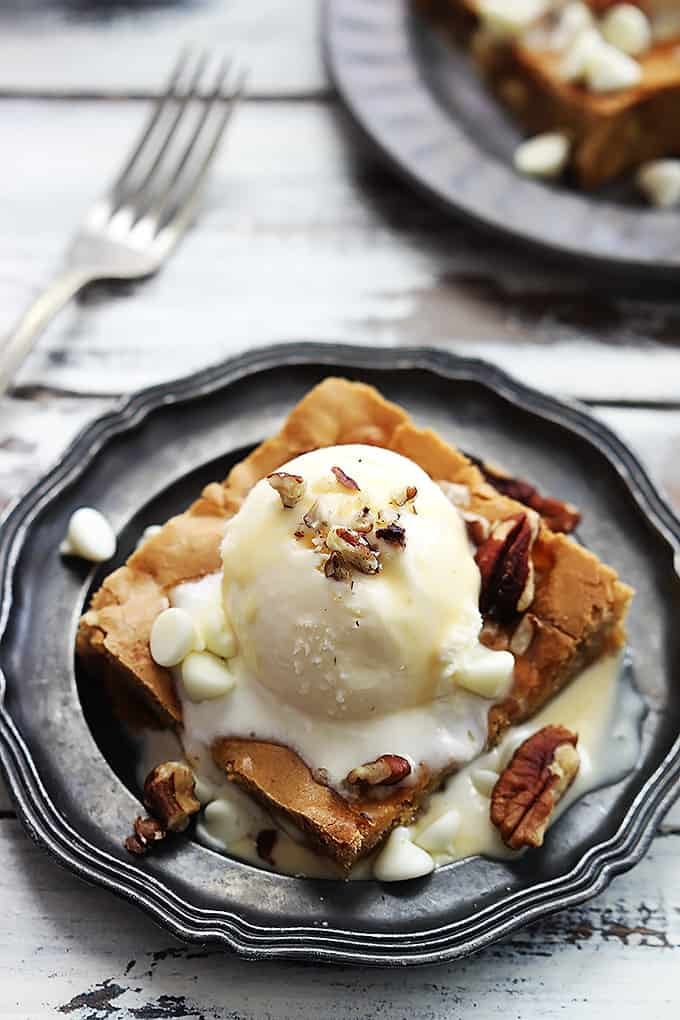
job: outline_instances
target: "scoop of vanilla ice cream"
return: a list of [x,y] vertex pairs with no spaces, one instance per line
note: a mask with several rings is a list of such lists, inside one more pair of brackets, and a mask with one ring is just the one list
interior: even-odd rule
[[[285,507],[280,495],[265,478],[252,489],[239,513],[228,523],[222,548],[224,609],[238,640],[240,671],[262,684],[284,702],[314,717],[366,720],[430,702],[451,692],[458,662],[469,669],[470,650],[479,649],[478,637],[482,622],[478,609],[480,579],[461,517],[437,485],[413,462],[391,451],[372,446],[350,445],[316,450],[296,458],[279,470],[304,479],[304,494],[293,507]],[[351,528],[368,517],[376,522],[367,538],[377,554],[378,573],[365,573],[353,566],[338,580],[323,571],[329,552],[323,538],[331,527]],[[403,529],[402,544],[380,538],[380,525]]]

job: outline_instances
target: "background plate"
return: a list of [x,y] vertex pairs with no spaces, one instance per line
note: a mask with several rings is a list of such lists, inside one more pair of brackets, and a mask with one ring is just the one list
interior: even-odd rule
[[[489,365],[434,351],[291,345],[252,352],[198,375],[136,394],[87,428],[54,469],[7,515],[0,536],[1,627],[0,758],[19,813],[31,836],[73,871],[137,903],[181,939],[227,946],[245,956],[307,959],[387,965],[441,961],[466,955],[541,915],[589,897],[642,857],[662,816],[680,790],[680,634],[677,627],[680,587],[673,560],[680,546],[680,525],[631,453],[605,426],[578,409],[532,391]],[[245,447],[272,433],[297,399],[330,372],[371,382],[445,436],[484,456],[491,456],[582,506],[582,540],[616,567],[638,590],[631,621],[631,648],[638,681],[650,708],[644,723],[642,755],[638,769],[619,784],[589,795],[571,808],[549,832],[544,850],[509,864],[474,858],[448,866],[426,879],[386,887],[370,881],[347,884],[279,876],[218,855],[188,839],[179,839],[145,861],[133,860],[121,846],[139,806],[126,747],[109,715],[98,711],[96,692],[75,671],[73,645],[77,620],[89,591],[109,569],[62,562],[56,551],[74,507],[94,503],[110,517],[120,537],[116,564],[128,555],[143,528],[186,506],[206,480],[223,476]]]
[[650,209],[635,193],[631,183],[617,184],[587,195],[560,184],[549,184],[517,175],[512,168],[512,155],[522,135],[479,79],[469,59],[413,11],[412,0],[327,0],[324,32],[329,66],[334,82],[353,116],[398,170],[432,196],[481,225],[560,254],[586,258],[619,270],[653,273],[658,277],[677,274],[680,263],[680,211]]

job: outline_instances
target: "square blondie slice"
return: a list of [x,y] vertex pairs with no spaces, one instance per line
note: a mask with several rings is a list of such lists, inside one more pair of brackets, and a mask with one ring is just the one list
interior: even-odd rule
[[546,46],[500,41],[478,31],[477,0],[416,0],[426,15],[437,20],[468,46],[480,70],[494,92],[528,132],[563,131],[572,139],[571,166],[580,185],[586,189],[593,188],[649,160],[680,153],[680,62],[677,57],[680,38],[669,38],[658,42],[638,58],[642,74],[639,84],[608,93],[594,93],[579,84],[565,80],[560,72],[561,56]]
[[[106,578],[80,622],[76,649],[92,679],[142,704],[161,725],[182,729],[181,707],[170,672],[154,663],[148,646],[152,621],[169,604],[168,594],[176,585],[220,570],[220,544],[226,519],[236,513],[253,484],[296,456],[313,448],[347,443],[366,443],[386,447],[415,461],[450,494],[473,528],[487,536],[493,525],[533,515],[536,535],[531,549],[532,597],[524,610],[499,613],[491,606],[481,638],[492,648],[510,648],[517,658],[511,695],[489,709],[488,742],[492,745],[510,724],[527,718],[586,665],[624,641],[623,621],[632,593],[613,571],[567,536],[552,531],[544,521],[556,521],[554,500],[540,500],[535,489],[478,464],[428,430],[417,428],[403,409],[387,401],[372,387],[331,377],[317,386],[293,409],[279,433],[264,442],[232,469],[224,483],[212,483],[186,512],[168,521],[159,533],[148,539],[121,567]],[[277,816],[298,827],[311,845],[346,870],[378,844],[394,826],[412,821],[426,797],[456,765],[432,775],[424,769],[415,785],[394,789],[386,798],[346,797],[325,785],[292,748],[255,739],[235,739],[226,734],[212,746],[213,758],[231,779]],[[540,520],[536,511],[498,491],[514,491],[535,508],[546,507],[551,513]]]

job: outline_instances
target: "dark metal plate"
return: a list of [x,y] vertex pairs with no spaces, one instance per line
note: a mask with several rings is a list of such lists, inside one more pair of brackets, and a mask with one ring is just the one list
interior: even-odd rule
[[[19,813],[31,836],[74,872],[133,901],[182,939],[230,947],[241,955],[389,965],[443,961],[469,954],[533,919],[593,895],[642,857],[664,812],[680,791],[680,582],[673,563],[680,545],[680,525],[632,454],[605,426],[580,409],[531,390],[487,364],[433,351],[290,345],[252,352],[197,375],[136,394],[85,429],[60,461],[7,515],[0,534],[1,636],[0,759]],[[134,788],[130,746],[98,703],[96,686],[77,676],[72,649],[77,621],[89,590],[112,565],[96,570],[62,561],[56,551],[74,507],[94,503],[110,517],[120,537],[116,564],[127,556],[144,526],[184,508],[207,480],[223,476],[244,447],[271,433],[296,400],[330,372],[368,381],[463,447],[497,459],[583,507],[582,539],[638,588],[629,632],[637,679],[649,706],[639,767],[623,781],[580,800],[552,827],[543,850],[511,864],[475,858],[446,867],[427,879],[387,887],[371,881],[347,884],[279,876],[221,856],[186,838],[142,862],[129,857],[120,844],[140,806]]]
[[448,44],[442,36],[413,11],[413,0],[327,0],[324,34],[329,67],[335,83],[350,112],[397,170],[446,207],[486,227],[559,254],[588,259],[611,269],[632,270],[661,277],[677,274],[680,263],[680,211],[650,209],[637,194],[630,182],[618,183],[587,195],[565,184],[545,183],[516,174],[511,159],[522,135],[479,79],[468,58]]

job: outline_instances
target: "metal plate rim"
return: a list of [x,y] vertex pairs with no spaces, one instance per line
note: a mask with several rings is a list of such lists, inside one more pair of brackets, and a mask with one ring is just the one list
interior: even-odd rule
[[[615,837],[591,847],[571,871],[527,892],[519,892],[469,918],[418,933],[370,933],[329,927],[297,926],[274,928],[258,925],[225,910],[210,910],[192,905],[155,877],[93,845],[71,827],[48,795],[26,744],[3,702],[0,706],[0,763],[20,819],[33,840],[48,851],[58,862],[90,883],[102,885],[144,909],[154,920],[185,941],[223,945],[243,957],[386,966],[443,962],[468,955],[537,918],[581,902],[603,890],[615,875],[627,870],[641,859],[652,840],[659,821],[680,793],[680,737],[630,805]],[[274,367],[286,365],[332,365],[344,368],[425,369],[440,378],[471,380],[583,437],[599,449],[623,479],[645,517],[670,545],[677,565],[680,560],[680,521],[659,493],[637,458],[605,424],[596,420],[577,404],[558,400],[522,384],[488,362],[421,347],[395,349],[296,343],[253,350],[196,374],[133,394],[83,429],[54,467],[5,513],[0,530],[1,638],[9,616],[13,575],[24,538],[34,514],[80,474],[110,438],[141,423],[153,409],[174,401],[191,399]]]
[[[642,217],[653,218],[666,225],[670,215],[676,232],[680,217],[668,210],[626,209],[627,226],[616,234],[616,242],[603,249],[596,237],[607,229],[607,211],[615,208],[609,203],[595,204],[583,193],[573,193],[552,189],[544,206],[551,212],[534,228],[530,217],[525,216],[512,224],[508,222],[506,208],[503,216],[487,209],[473,197],[471,201],[437,178],[436,172],[427,173],[416,151],[426,137],[428,128],[435,133],[446,120],[451,128],[456,123],[443,108],[424,80],[411,47],[405,23],[408,18],[416,16],[411,9],[411,0],[325,0],[322,19],[322,38],[326,64],[331,80],[354,122],[401,176],[445,210],[476,226],[492,236],[501,237],[534,252],[628,277],[636,274],[660,281],[676,278],[680,267],[680,247],[661,256],[645,253],[651,235],[644,232]],[[386,112],[388,104],[375,103],[357,77],[352,55],[343,44],[342,22],[345,17],[349,24],[363,6],[397,34],[403,51],[402,67],[408,67],[411,75],[410,88],[424,117],[417,136],[414,129],[410,147],[404,144],[403,129]],[[487,156],[472,142],[467,156],[474,154],[478,168],[491,170],[509,186],[543,203],[546,187],[540,182],[518,176],[512,169]],[[595,242],[584,243],[583,236],[575,234],[573,240],[560,241],[548,235],[540,223],[561,222],[574,214],[573,201],[587,203],[589,230],[594,225]],[[381,59],[383,34],[378,27],[373,33],[373,57]],[[636,233],[640,234],[639,253],[635,255],[626,252],[626,245]],[[526,200],[520,204],[525,211],[532,204]],[[389,97],[389,82],[383,90],[383,96]]]

